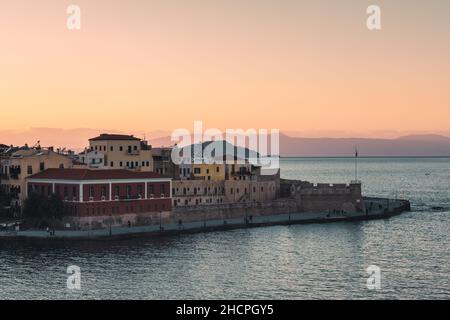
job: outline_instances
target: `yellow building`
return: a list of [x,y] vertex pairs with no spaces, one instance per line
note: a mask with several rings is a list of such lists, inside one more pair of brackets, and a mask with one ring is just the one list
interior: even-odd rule
[[215,164],[201,163],[197,164],[193,163],[192,166],[192,174],[194,179],[204,180],[211,181],[221,181],[225,180],[226,174],[226,164]]
[[[103,158],[103,165],[99,166],[97,162],[96,168],[119,169],[132,169],[140,171],[153,171],[153,161],[151,147],[144,141],[131,135],[105,134],[101,134],[100,136],[90,139],[89,140],[89,151],[102,154]],[[87,163],[88,167],[91,164]]]
[[31,148],[26,147],[13,153],[8,157],[1,159],[1,163],[0,172],[2,176],[1,181],[1,188],[6,192],[13,195],[15,205],[21,206],[26,197],[26,179],[27,177],[50,168],[72,168],[72,159],[65,155],[53,151],[53,149]]

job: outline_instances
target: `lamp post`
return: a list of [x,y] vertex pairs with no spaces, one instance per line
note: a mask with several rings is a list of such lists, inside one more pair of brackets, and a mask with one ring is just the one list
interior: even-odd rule
[[110,215],[109,224],[109,236],[112,236],[112,224],[113,218],[112,220],[112,215]]

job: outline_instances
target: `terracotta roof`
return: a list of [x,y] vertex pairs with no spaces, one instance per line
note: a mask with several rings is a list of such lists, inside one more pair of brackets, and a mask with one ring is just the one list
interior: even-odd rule
[[98,136],[90,139],[88,140],[91,141],[99,141],[114,140],[133,141],[138,141],[142,140],[131,135],[110,134],[102,134]]
[[101,170],[79,169],[59,169],[56,168],[52,169],[48,169],[36,174],[29,177],[29,179],[58,180],[114,180],[137,179],[153,179],[164,178],[161,175],[153,172],[141,172],[122,169],[109,169]]

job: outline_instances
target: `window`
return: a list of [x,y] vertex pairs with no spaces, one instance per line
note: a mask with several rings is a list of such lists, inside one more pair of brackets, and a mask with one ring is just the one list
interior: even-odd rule
[[137,146],[134,146],[133,149],[134,150],[136,151],[137,150]]
[[132,186],[128,185],[126,187],[126,192],[127,198],[130,198],[131,196],[131,187]]
[[201,174],[201,169],[199,168],[194,168],[194,173],[197,174]]
[[107,192],[106,187],[107,186],[102,186],[101,192],[101,196],[104,197],[106,196],[106,190]]
[[77,191],[76,187],[73,187],[72,189],[72,193],[73,197],[76,197],[77,193]]
[[119,149],[121,151],[123,151],[123,146],[120,146]]
[[138,195],[141,195],[142,197],[142,188],[143,190],[142,185],[138,185],[137,187]]
[[150,164],[148,160],[146,163],[147,168],[148,167],[149,167]]
[[121,160],[119,164],[121,168],[122,166],[123,168],[123,162]]
[[114,149],[112,145],[110,148],[110,151],[114,151]]
[[114,167],[114,162],[112,160],[110,163],[110,167]]
[[210,170],[208,169],[207,169],[206,172],[208,175]]
[[64,186],[64,197],[68,197],[68,187],[66,186]]
[[216,172],[218,173],[220,170],[219,166],[216,167]]
[[40,171],[44,171],[45,169],[45,164],[46,163],[42,162],[40,164]]
[[90,186],[89,189],[89,197],[94,197],[95,192],[94,191],[94,186]]
[[120,194],[120,186],[115,186],[114,196],[115,194],[115,196],[119,196]]
[[161,184],[160,186],[160,190],[161,194],[165,194],[165,184]]
[[145,165],[145,161],[142,161],[142,167],[146,166]]
[[33,173],[32,167],[30,164],[27,168],[27,174],[32,175]]
[[64,169],[64,164],[60,164],[59,167],[60,169]]
[[135,167],[138,167],[139,165],[137,160],[135,163]]
[[148,191],[150,195],[153,194],[154,194],[154,185],[149,185],[148,187]]

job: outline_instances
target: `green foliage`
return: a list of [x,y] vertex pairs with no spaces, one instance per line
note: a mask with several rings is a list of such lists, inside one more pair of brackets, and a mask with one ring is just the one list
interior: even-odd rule
[[34,219],[60,219],[63,215],[63,201],[56,195],[52,195],[48,197],[40,195],[36,193],[31,193],[28,197],[24,204],[23,215],[25,219],[29,218]]
[[11,196],[5,193],[0,190],[0,215],[4,215],[7,214],[8,211],[5,207],[9,206],[11,202]]

